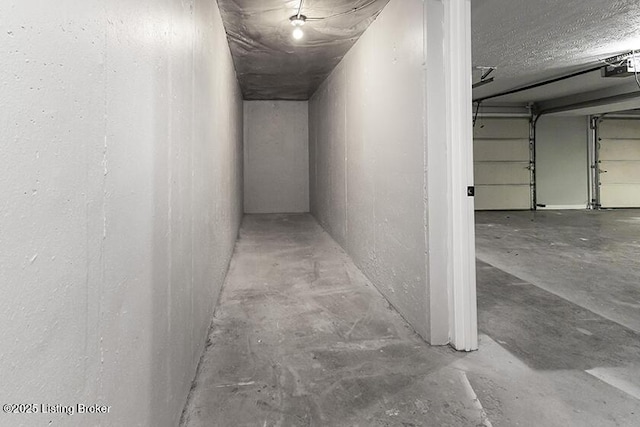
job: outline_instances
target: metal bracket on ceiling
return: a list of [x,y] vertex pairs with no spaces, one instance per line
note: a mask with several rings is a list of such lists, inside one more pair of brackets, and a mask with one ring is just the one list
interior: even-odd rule
[[483,71],[483,73],[481,77],[481,80],[485,80],[491,73],[497,69],[497,67],[489,66],[477,66],[476,69]]
[[473,84],[472,88],[474,89],[485,85],[494,82],[494,77],[489,78],[488,79],[489,75],[497,69],[497,67],[489,66],[477,66],[473,68],[482,72],[479,82]]

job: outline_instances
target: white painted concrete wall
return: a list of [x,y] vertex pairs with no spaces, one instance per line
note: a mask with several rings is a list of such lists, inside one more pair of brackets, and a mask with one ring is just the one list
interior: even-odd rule
[[308,101],[244,101],[244,168],[245,174],[244,187],[244,204],[246,213],[296,213],[309,211],[309,169],[308,136]]
[[201,0],[101,0],[41,2],[10,0],[0,3],[2,60],[0,71],[0,127],[2,135],[0,154],[0,282],[0,341],[1,403],[102,404],[111,406],[109,414],[86,416],[60,414],[32,415],[0,414],[0,425],[131,426],[177,426],[204,343],[212,312],[226,271],[242,212],[242,103],[216,2]]
[[536,168],[537,204],[546,205],[547,208],[586,208],[588,203],[588,175],[589,171],[588,150],[588,137],[589,127],[588,118],[583,116],[542,116],[537,123],[536,132]]
[[[311,211],[321,224],[345,249],[356,263],[386,297],[426,340],[431,338],[430,301],[426,255],[427,204],[426,199],[426,157],[424,45],[423,1],[392,0],[377,19],[313,96],[310,102],[310,165]],[[445,321],[447,315],[445,293]]]

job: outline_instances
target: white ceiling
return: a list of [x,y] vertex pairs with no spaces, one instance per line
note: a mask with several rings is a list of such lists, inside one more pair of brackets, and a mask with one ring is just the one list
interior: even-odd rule
[[[474,90],[474,98],[479,98],[565,74],[600,64],[599,60],[620,53],[640,48],[640,0],[472,0],[472,28],[473,62],[474,66],[496,66],[497,70],[492,75],[496,81]],[[539,101],[629,83],[629,78],[602,78],[595,72],[534,90],[496,99],[491,102],[508,103],[525,103],[529,101]],[[474,75],[474,81],[480,80],[478,71]]]

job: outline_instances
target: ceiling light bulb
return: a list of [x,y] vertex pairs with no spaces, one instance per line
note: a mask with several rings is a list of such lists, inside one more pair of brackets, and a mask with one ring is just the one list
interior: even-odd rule
[[294,39],[299,40],[303,38],[304,34],[304,33],[300,27],[296,27],[293,31],[293,35]]

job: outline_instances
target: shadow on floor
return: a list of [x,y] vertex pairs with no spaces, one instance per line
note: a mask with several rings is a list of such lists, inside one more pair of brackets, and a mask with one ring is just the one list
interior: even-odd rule
[[588,370],[599,366],[616,367],[638,364],[640,356],[640,334],[520,279],[481,261],[477,261],[479,330],[488,335],[532,368],[542,370],[569,369]]

